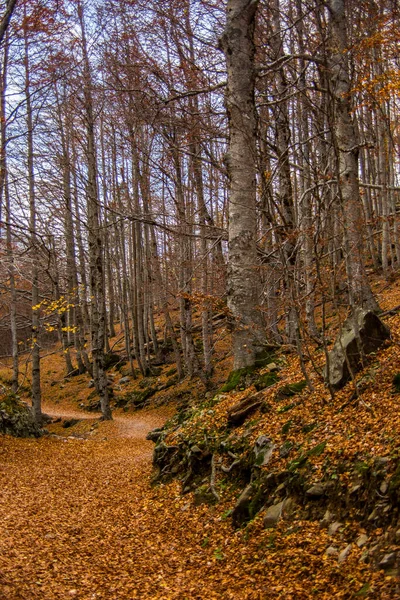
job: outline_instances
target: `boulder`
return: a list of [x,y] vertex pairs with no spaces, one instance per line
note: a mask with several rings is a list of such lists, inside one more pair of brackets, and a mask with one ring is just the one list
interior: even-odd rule
[[257,439],[253,448],[253,450],[255,457],[254,466],[260,467],[266,465],[270,460],[272,456],[275,446],[270,438],[264,435],[260,435]]
[[306,495],[307,497],[313,499],[318,499],[326,495],[328,490],[329,490],[330,484],[328,483],[317,482],[308,489],[307,488]]
[[18,437],[39,437],[44,433],[35,422],[32,411],[30,407],[13,395],[8,395],[0,398],[0,434],[6,434]]
[[395,565],[397,556],[396,552],[392,552],[383,556],[383,558],[379,561],[378,566],[379,569],[386,570],[390,569]]
[[390,337],[390,331],[374,312],[360,308],[356,308],[353,313],[344,323],[332,350],[329,354],[329,369],[325,367],[325,379],[333,389],[341,389],[351,378],[351,372],[354,373],[358,371],[362,365],[362,361],[363,357],[374,352],[381,347],[384,342]]
[[339,554],[338,558],[338,562],[339,564],[343,564],[348,556],[352,550],[353,546],[352,544],[348,544]]
[[249,520],[250,516],[250,506],[254,496],[256,492],[256,488],[251,482],[243,491],[239,497],[234,508],[232,512],[232,520],[234,527],[240,527],[244,523]]
[[295,505],[292,498],[288,497],[282,501],[269,507],[266,512],[264,519],[264,528],[271,528],[275,527],[281,518],[281,517],[289,515],[295,511]]

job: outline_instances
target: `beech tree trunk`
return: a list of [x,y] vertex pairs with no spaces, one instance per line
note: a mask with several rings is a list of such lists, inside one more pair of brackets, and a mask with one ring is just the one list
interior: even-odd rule
[[42,421],[41,400],[40,357],[40,349],[39,336],[40,332],[39,283],[39,250],[36,225],[37,216],[34,165],[33,128],[33,121],[30,84],[29,51],[28,33],[26,28],[24,28],[24,51],[25,85],[26,114],[27,124],[27,156],[28,178],[28,188],[30,212],[30,219],[29,223],[32,265],[31,299],[32,305],[32,339],[31,343],[32,357],[32,406],[35,420],[39,425]]
[[78,13],[82,36],[83,70],[85,84],[83,89],[85,109],[87,168],[87,183],[86,187],[88,222],[88,243],[91,301],[91,330],[93,365],[93,374],[96,388],[99,394],[103,419],[108,420],[112,419],[109,397],[107,378],[104,366],[104,354],[106,331],[103,251],[102,234],[100,227],[100,218],[97,176],[97,168],[95,138],[94,132],[95,126],[91,85],[91,74],[86,41],[83,11],[81,3],[78,1]]
[[229,150],[226,158],[230,182],[229,199],[228,245],[229,251],[228,278],[228,304],[233,320],[233,338],[234,370],[255,364],[257,354],[262,348],[265,336],[261,314],[258,309],[260,284],[257,263],[256,236],[257,230],[256,207],[256,119],[254,97],[254,35],[255,17],[258,4],[258,0],[227,0],[226,27],[221,42],[227,64],[227,79],[226,106],[229,124]]
[[365,252],[365,245],[363,237],[363,229],[362,206],[359,188],[358,167],[359,146],[352,111],[350,95],[351,91],[347,53],[348,49],[345,8],[344,0],[330,0],[329,4],[330,18],[330,58],[329,62],[331,94],[333,112],[334,142],[336,153],[339,196],[342,210],[344,231],[346,262],[349,285],[349,302],[351,306],[364,306],[374,310],[379,307],[371,290],[364,266]]

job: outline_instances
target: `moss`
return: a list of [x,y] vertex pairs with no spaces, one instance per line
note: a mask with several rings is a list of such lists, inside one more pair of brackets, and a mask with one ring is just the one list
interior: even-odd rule
[[31,409],[24,403],[20,401],[19,397],[13,394],[8,394],[1,397],[0,402],[0,433],[11,435],[17,437],[40,437],[43,433],[39,426],[35,423]]
[[291,403],[289,404],[284,406],[278,409],[277,413],[283,413],[287,412],[297,406],[297,403]]
[[226,382],[219,391],[222,392],[229,392],[236,389],[244,389],[254,384],[258,392],[259,391],[273,385],[279,378],[275,372],[269,372],[259,376],[257,372],[259,367],[258,365],[256,366],[251,366],[235,370],[230,373]]
[[261,484],[257,489],[254,496],[251,500],[248,509],[250,519],[253,519],[258,513],[262,507],[265,503],[266,498],[265,497],[265,492]]
[[144,377],[139,383],[139,387],[142,389],[148,388],[155,384],[155,380],[151,377]]
[[274,372],[268,372],[259,377],[255,382],[254,385],[257,391],[259,391],[271,386],[272,385],[276,383],[279,379],[276,373]]
[[237,388],[242,381],[244,377],[254,371],[254,367],[247,367],[231,371],[225,384],[221,387],[220,392],[229,392]]
[[325,441],[318,444],[307,452],[307,456],[309,457],[312,456],[320,456],[324,451],[327,444],[327,442]]
[[125,399],[127,404],[131,404],[135,407],[141,407],[149,397],[151,397],[158,390],[149,387],[141,391],[132,391],[125,395]]
[[295,383],[288,384],[280,388],[277,393],[275,399],[279,401],[286,398],[292,397],[298,394],[303,391],[307,384],[305,380]]
[[292,420],[288,420],[282,427],[281,429],[281,433],[284,435],[288,433],[292,425]]
[[292,442],[290,440],[286,440],[282,445],[279,450],[279,453],[282,458],[287,457],[290,453],[294,446]]
[[370,465],[363,461],[358,461],[354,466],[354,470],[361,475],[366,475],[370,469]]
[[392,493],[393,492],[400,490],[400,463],[399,463],[394,474],[392,476],[389,483],[389,489]]
[[107,370],[111,368],[116,366],[117,364],[121,363],[121,358],[118,354],[110,352],[105,355],[104,360],[104,369]]
[[275,358],[275,356],[271,349],[266,348],[266,349],[256,354],[255,361],[255,367],[257,368],[261,368],[265,366],[270,363],[274,362]]
[[309,433],[315,429],[318,425],[318,422],[314,422],[303,426],[302,429],[303,433]]
[[307,463],[308,459],[307,455],[302,454],[288,464],[288,472],[292,472],[302,467]]

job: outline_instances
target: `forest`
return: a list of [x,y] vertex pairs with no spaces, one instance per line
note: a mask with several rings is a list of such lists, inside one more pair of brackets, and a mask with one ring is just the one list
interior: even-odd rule
[[[0,17],[0,433],[0,453],[4,494],[0,505],[6,527],[0,548],[6,558],[0,566],[0,586],[6,599],[61,598],[169,599],[368,598],[394,599],[400,595],[400,469],[399,464],[400,312],[400,21],[397,0],[1,0]],[[42,491],[33,505],[26,491],[32,484]],[[84,474],[89,460],[93,475]]]

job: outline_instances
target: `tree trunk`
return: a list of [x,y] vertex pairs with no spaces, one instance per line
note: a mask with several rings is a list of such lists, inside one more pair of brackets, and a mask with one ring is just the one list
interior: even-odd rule
[[347,54],[348,46],[344,0],[329,0],[330,20],[330,56],[329,60],[330,78],[330,89],[333,112],[334,142],[336,153],[338,183],[344,226],[346,263],[349,285],[349,302],[352,307],[363,306],[375,310],[379,307],[372,293],[365,271],[364,263],[365,255],[365,248],[363,232],[363,219],[358,176],[358,163],[359,147],[352,112],[350,97],[351,89]]
[[82,5],[79,0],[78,5],[78,15],[81,27],[83,62],[83,73],[85,80],[83,91],[85,104],[85,109],[87,168],[87,184],[86,188],[88,221],[88,239],[91,303],[91,331],[93,363],[93,372],[96,388],[99,394],[103,419],[108,420],[112,419],[106,373],[104,367],[104,353],[106,332],[105,303],[102,234],[100,227],[100,221],[99,200],[97,182],[97,165],[94,128],[95,130],[91,84],[91,74],[88,56]]
[[229,124],[229,149],[227,160],[230,181],[228,234],[229,238],[228,289],[228,304],[233,320],[233,337],[234,369],[253,366],[266,338],[261,315],[258,309],[260,284],[257,263],[256,236],[257,232],[256,203],[256,119],[254,97],[254,29],[258,0],[228,0],[226,27],[221,41],[225,56],[227,68],[226,106]]

